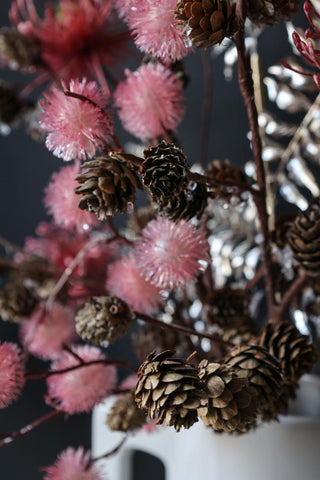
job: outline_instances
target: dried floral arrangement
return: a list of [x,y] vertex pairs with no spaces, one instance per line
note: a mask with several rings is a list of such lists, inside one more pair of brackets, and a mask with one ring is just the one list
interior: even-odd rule
[[[318,0],[305,0],[304,8],[310,27],[303,33],[290,22],[299,5],[299,0],[65,0],[47,4],[41,17],[32,0],[13,0],[10,12],[12,27],[0,29],[0,66],[34,76],[20,92],[5,82],[0,83],[0,120],[3,133],[23,122],[28,133],[69,164],[53,174],[45,191],[45,205],[53,221],[39,224],[35,236],[27,239],[22,249],[1,238],[5,254],[0,261],[3,287],[0,297],[1,319],[18,323],[21,345],[4,341],[0,343],[0,408],[6,408],[19,397],[26,381],[46,381],[48,413],[22,430],[1,435],[1,448],[55,416],[89,412],[108,395],[117,395],[105,427],[126,432],[121,444],[105,452],[104,458],[116,453],[131,433],[143,427],[150,431],[162,424],[177,429],[188,428],[200,420],[215,432],[245,434],[263,421],[271,421],[286,413],[303,374],[311,371],[318,357],[311,335],[319,331],[320,249],[320,215],[319,188],[316,177],[319,166],[319,127],[320,49],[320,6]],[[211,55],[224,54],[227,76],[237,67],[240,87],[249,120],[252,160],[242,171],[224,160],[190,166],[175,131],[184,113],[184,90],[188,77],[181,60],[196,49],[205,49]],[[44,480],[77,479],[102,480],[99,461],[81,448],[62,451],[53,465],[44,469]],[[295,56],[270,67],[265,79],[260,72],[257,40],[263,28],[285,21]],[[124,335],[130,335],[140,366],[108,357],[108,346]],[[117,113],[124,128],[141,142],[134,147],[121,146],[113,122]],[[26,366],[30,354],[50,363],[46,370],[30,371]],[[292,205],[292,215],[278,218],[276,206],[280,196]],[[268,111],[261,91],[265,83],[270,101],[278,105],[279,117]],[[125,68],[128,58],[137,58],[140,64],[133,72]],[[38,102],[31,100],[30,93],[42,85],[44,90]],[[123,368],[131,374],[119,384],[116,369]],[[136,206],[136,190],[146,197],[144,207]],[[124,213],[125,224],[118,228],[112,217]],[[289,121],[292,113],[299,113],[302,120]],[[261,302],[268,306],[262,314]]]

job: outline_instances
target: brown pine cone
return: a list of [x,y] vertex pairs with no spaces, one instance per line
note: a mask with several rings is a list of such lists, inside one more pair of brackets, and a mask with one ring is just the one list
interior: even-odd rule
[[190,363],[181,359],[173,358],[174,351],[165,351],[159,354],[151,353],[146,360],[140,367],[138,371],[138,380],[136,388],[136,402],[140,408],[147,408],[150,419],[157,417],[157,423],[160,424],[164,423],[168,426],[173,426],[178,432],[182,427],[189,428],[198,420],[197,409],[200,405],[200,399],[205,396],[203,385],[198,376],[197,369]]
[[33,102],[27,100],[21,97],[4,81],[0,80],[0,123],[11,126],[17,124],[27,112],[30,109],[34,106]]
[[225,286],[224,288],[212,290],[206,300],[203,311],[204,320],[209,324],[217,324],[224,328],[232,327],[231,328],[253,323],[249,311],[249,305],[250,297],[247,291],[240,288],[234,289],[229,286]]
[[199,378],[205,382],[208,397],[201,400],[201,406],[198,410],[198,415],[208,427],[210,424],[214,430],[218,432],[239,433],[246,433],[251,427],[255,426],[257,413],[257,392],[255,388],[249,386],[247,378],[238,376],[229,368],[223,365],[216,363],[209,363],[208,360],[203,360],[199,365]]
[[144,410],[140,409],[137,405],[135,401],[135,397],[134,390],[122,394],[117,400],[116,400],[107,416],[106,422],[109,428],[114,431],[121,431],[125,432],[132,431],[139,429],[146,423],[146,414]]
[[232,37],[236,32],[238,28],[235,12],[235,4],[231,5],[229,0],[179,0],[175,14],[176,18],[182,22],[184,29],[188,31],[188,35],[194,44],[198,47],[206,47],[221,43],[225,37]]
[[75,325],[77,333],[84,341],[97,345],[102,345],[106,343],[112,343],[120,337],[126,334],[128,329],[133,321],[133,313],[125,302],[115,296],[102,296],[98,297],[91,297],[77,313],[75,320]]
[[176,194],[176,192],[167,198],[167,202],[162,204],[157,205],[158,211],[160,215],[174,222],[182,220],[189,220],[194,217],[200,218],[207,204],[207,192],[206,187],[202,184],[196,184],[195,182],[191,181],[183,191]]
[[299,4],[299,0],[249,0],[248,11],[248,16],[250,20],[258,25],[265,24],[269,25],[273,25],[279,22],[288,21],[293,14],[297,12]]
[[295,259],[304,269],[311,276],[320,276],[320,201],[318,197],[310,205],[307,210],[301,211],[298,215],[289,232],[288,237],[289,244],[292,250]]
[[96,214],[99,220],[105,220],[107,216],[113,216],[118,211],[125,214],[129,203],[134,203],[136,198],[135,189],[143,189],[139,178],[132,167],[122,159],[122,155],[115,152],[111,152],[108,157],[99,157],[84,163],[83,166],[87,170],[76,177],[76,179],[81,185],[75,188],[75,193],[83,195],[79,203],[79,208]]
[[249,344],[253,337],[258,333],[258,329],[256,325],[251,321],[250,323],[246,323],[237,327],[221,329],[220,333],[221,337],[224,341],[230,342],[235,345],[242,345]]
[[210,198],[219,198],[229,200],[233,197],[239,197],[240,200],[242,193],[236,187],[225,185],[223,185],[223,182],[227,182],[238,184],[244,187],[250,187],[248,180],[244,172],[231,165],[227,160],[223,161],[217,160],[213,160],[210,164],[207,171],[205,173],[206,176],[210,177],[218,182],[217,186],[213,186],[207,187]]
[[21,33],[16,29],[9,29],[5,28],[0,31],[0,55],[2,55],[8,60],[10,64],[17,68],[34,67],[41,64],[41,51],[39,43],[35,39]]
[[4,289],[5,290],[0,291],[0,315],[3,320],[7,321],[16,322],[20,322],[23,318],[27,317],[31,314],[37,303],[36,299],[31,291],[27,288],[21,283],[12,282],[7,284]]
[[140,172],[143,178],[143,184],[149,189],[153,201],[157,204],[161,205],[167,202],[175,191],[178,194],[186,188],[188,182],[187,178],[189,171],[189,167],[184,152],[173,144],[163,141],[155,147],[150,146],[144,150],[144,160],[140,167]]
[[279,360],[281,369],[283,373],[286,382],[296,384],[302,375],[311,371],[318,357],[315,346],[307,335],[302,335],[293,324],[288,321],[275,324],[270,323],[266,325],[262,331],[259,341],[259,345],[267,350],[272,355]]
[[233,370],[240,378],[244,377],[248,379],[249,385],[257,391],[258,411],[263,420],[269,420],[277,418],[279,411],[279,405],[278,401],[284,385],[278,360],[270,354],[263,347],[252,345],[247,346],[234,347],[228,354],[225,360],[225,365]]

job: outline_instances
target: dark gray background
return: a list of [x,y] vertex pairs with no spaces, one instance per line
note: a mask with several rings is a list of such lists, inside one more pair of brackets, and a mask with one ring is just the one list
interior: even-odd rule
[[[43,189],[47,183],[51,172],[59,169],[63,162],[47,152],[44,146],[33,141],[20,128],[7,137],[0,137],[1,158],[0,183],[0,216],[1,234],[13,242],[22,245],[25,236],[34,234],[35,227],[46,216],[42,203]],[[60,418],[49,423],[0,451],[0,480],[36,480],[43,477],[38,471],[39,466],[51,464],[61,450],[70,445],[90,447],[90,415],[77,415],[65,421]],[[236,80],[226,83],[222,73],[222,58],[220,57],[213,62],[214,90],[210,136],[209,158],[229,158],[232,163],[242,165],[250,158],[249,144],[246,139],[247,125],[246,113],[242,104]],[[187,113],[178,131],[181,141],[190,163],[198,162],[201,136],[200,122],[202,109],[202,66],[200,53],[196,52],[187,59],[187,68],[191,77],[191,82],[186,91],[187,101]],[[33,382],[25,387],[23,395],[16,404],[0,412],[0,432],[14,431],[48,411],[41,396],[45,393],[45,385],[40,382]],[[284,57],[288,50],[283,27],[267,28],[262,36],[261,43],[264,65],[269,65]],[[0,327],[0,339],[16,339],[16,326],[2,323]],[[8,8],[11,2],[7,0],[2,0],[0,6],[1,25],[8,25]],[[44,1],[35,1],[35,5],[43,5]],[[121,355],[118,347],[114,354]],[[128,139],[126,135],[121,134],[121,138]],[[139,480],[143,478],[140,473]]]

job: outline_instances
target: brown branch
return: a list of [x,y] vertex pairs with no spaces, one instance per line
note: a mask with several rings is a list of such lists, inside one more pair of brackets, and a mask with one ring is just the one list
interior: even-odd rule
[[270,234],[268,224],[268,215],[266,201],[266,196],[267,192],[264,165],[262,158],[262,144],[259,130],[258,115],[254,95],[254,87],[250,62],[250,58],[245,47],[245,21],[247,14],[248,0],[238,0],[236,6],[236,12],[239,24],[239,29],[234,38],[234,42],[236,46],[238,55],[238,68],[239,86],[247,111],[251,135],[252,150],[256,169],[257,182],[259,186],[260,194],[254,196],[261,227],[261,231],[263,236],[262,251],[264,259],[265,277],[267,290],[267,294],[269,315],[271,316],[275,305],[274,294],[274,288],[273,269],[270,243]]
[[124,435],[126,436],[121,440],[119,444],[117,445],[111,450],[106,453],[94,458],[88,463],[87,470],[92,466],[92,464],[100,460],[108,458],[114,455],[122,448],[123,444],[127,441],[128,437],[128,435]]
[[215,187],[219,186],[226,187],[231,187],[235,188],[240,192],[250,192],[254,196],[259,196],[260,194],[259,190],[255,189],[249,185],[245,184],[237,183],[232,181],[226,180],[220,180],[204,175],[194,172],[190,172],[188,178],[198,183],[201,183],[206,185]]
[[172,323],[167,323],[155,318],[151,317],[148,315],[138,312],[134,312],[137,318],[139,318],[149,323],[156,325],[160,328],[174,330],[185,334],[189,336],[193,335],[201,338],[205,338],[209,339],[214,342],[230,347],[234,347],[234,344],[231,342],[223,340],[219,335],[203,332],[197,331],[189,327],[184,326]]
[[274,310],[273,315],[270,319],[270,322],[275,323],[281,322],[286,309],[290,304],[294,297],[305,287],[308,282],[310,278],[305,272],[304,274],[295,279],[290,286],[284,295],[281,301],[280,305],[276,306]]
[[212,103],[212,94],[213,90],[212,85],[212,76],[211,59],[211,55],[209,50],[203,50],[202,53],[203,77],[204,77],[204,93],[202,111],[202,121],[201,144],[200,160],[200,164],[204,169],[206,166],[209,140],[210,126],[210,118]]

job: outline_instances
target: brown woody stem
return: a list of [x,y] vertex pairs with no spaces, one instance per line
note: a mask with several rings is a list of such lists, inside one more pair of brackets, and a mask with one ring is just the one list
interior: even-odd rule
[[281,322],[286,309],[290,304],[293,299],[306,285],[310,279],[307,274],[303,274],[294,280],[289,288],[286,292],[281,301],[280,305],[275,307],[273,316],[269,320],[270,322],[275,323]]
[[111,450],[107,452],[106,453],[92,459],[91,460],[88,464],[87,469],[89,469],[92,465],[94,463],[100,460],[108,458],[116,454],[121,448],[128,438],[128,435],[127,435],[120,441],[121,442],[117,445]]
[[238,55],[238,68],[239,86],[247,111],[251,135],[252,150],[256,169],[257,182],[259,186],[260,194],[254,196],[261,227],[261,231],[263,236],[262,250],[264,262],[265,280],[267,290],[268,310],[271,317],[275,306],[274,293],[274,286],[272,258],[270,244],[270,234],[268,224],[268,215],[266,201],[266,196],[267,192],[266,185],[266,179],[262,155],[262,144],[259,131],[258,116],[254,95],[254,86],[250,62],[250,58],[246,50],[245,43],[245,21],[247,14],[248,0],[237,0],[236,11],[239,24],[239,29],[234,38],[234,42],[236,46]]

